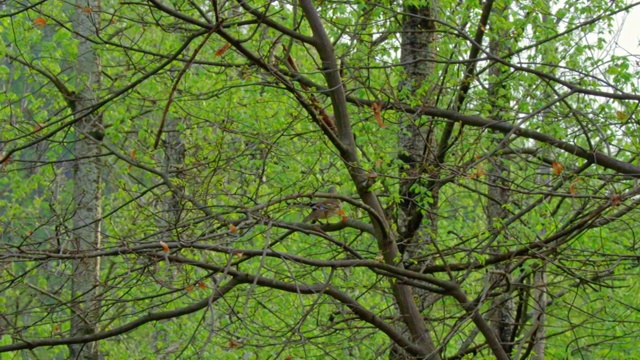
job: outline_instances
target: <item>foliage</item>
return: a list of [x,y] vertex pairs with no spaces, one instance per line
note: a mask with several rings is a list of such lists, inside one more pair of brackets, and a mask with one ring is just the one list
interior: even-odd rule
[[[337,1],[297,2],[137,1],[103,0],[100,9],[55,0],[0,3],[2,103],[0,146],[0,223],[3,229],[0,262],[0,351],[36,358],[66,357],[68,343],[100,340],[103,355],[110,358],[375,358],[387,356],[394,341],[416,357],[429,355],[413,329],[403,327],[408,315],[396,289],[410,288],[420,312],[441,357],[462,358],[472,354],[500,358],[483,324],[495,325],[491,319],[498,298],[516,302],[511,358],[531,357],[534,344],[544,342],[546,357],[623,358],[633,354],[637,336],[638,241],[636,221],[639,201],[638,68],[632,57],[606,54],[615,16],[636,6],[612,1],[438,2],[436,23],[437,51],[433,71],[418,88],[412,88],[400,60],[402,27],[408,13],[396,2]],[[72,97],[88,83],[73,70],[81,41],[89,39],[100,59],[102,78],[92,113],[101,114],[105,129],[102,145],[102,245],[89,251],[72,251],[69,244],[78,200],[73,197],[76,139],[86,137],[73,126],[78,120]],[[99,332],[87,338],[72,338],[69,321],[75,300],[69,290],[72,261],[101,258]],[[399,193],[400,183],[408,178],[400,136],[409,118],[432,133],[444,150],[440,161],[421,164],[408,200]],[[332,197],[342,200],[344,213],[315,224],[302,223],[311,202]],[[417,208],[422,225],[411,238],[401,238],[399,207],[407,200]],[[80,40],[70,27],[73,12],[100,14],[94,37]],[[418,253],[403,252],[403,244],[416,239],[422,243]],[[493,198],[496,188],[508,192],[508,202]],[[488,210],[497,205],[503,215],[493,216]],[[488,8],[492,14],[481,24],[481,13]],[[326,124],[326,117],[335,122],[336,131]],[[425,153],[439,150],[430,143]],[[326,192],[335,185],[339,195]]]

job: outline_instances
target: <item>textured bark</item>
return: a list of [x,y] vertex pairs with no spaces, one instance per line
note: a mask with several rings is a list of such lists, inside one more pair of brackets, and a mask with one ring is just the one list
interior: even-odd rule
[[[335,136],[330,130],[326,129],[325,133],[340,152],[341,157],[348,166],[349,172],[353,182],[357,187],[358,194],[363,202],[372,209],[371,218],[379,248],[382,253],[384,262],[390,265],[396,265],[398,253],[397,240],[390,228],[383,209],[375,193],[371,191],[368,184],[366,172],[359,166],[358,154],[347,108],[346,96],[332,44],[329,39],[314,6],[310,0],[304,0],[300,3],[314,35],[312,42],[322,61],[323,74],[328,85],[337,130]],[[410,286],[400,284],[391,280],[392,291],[402,319],[407,328],[412,340],[420,351],[412,350],[413,354],[423,359],[440,359],[438,352],[427,330],[424,320],[414,299]],[[402,263],[396,266],[402,267]]]
[[[516,305],[512,295],[512,290],[508,287],[512,282],[512,277],[509,271],[509,262],[495,266],[497,270],[488,274],[489,279],[488,283],[492,285],[492,293],[497,291],[502,294],[493,299],[491,310],[488,316],[493,330],[500,341],[505,352],[509,355],[513,350],[513,342],[514,338]],[[490,158],[486,173],[488,185],[488,200],[485,207],[487,226],[490,232],[495,232],[498,239],[504,240],[504,237],[497,235],[501,230],[501,223],[510,216],[505,207],[509,202],[509,169],[499,154]],[[495,111],[492,117],[497,121],[503,121],[499,112],[503,107],[500,102],[507,104],[510,100],[506,95],[505,88],[501,81],[503,75],[500,64],[495,64],[490,70],[494,82],[489,85],[489,98]],[[508,52],[508,43],[493,38],[489,43],[491,53],[497,56]],[[494,17],[501,18],[507,16],[507,8],[494,7],[491,12]],[[499,146],[502,139],[496,131],[492,131],[495,147]],[[501,253],[505,250],[499,241],[494,248],[496,253]],[[497,38],[506,38],[507,34],[503,34]]]
[[[421,191],[416,187],[429,187],[421,176],[426,172],[435,171],[437,167],[435,153],[435,135],[431,123],[420,116],[407,115],[401,124],[402,130],[398,140],[400,153],[399,157],[404,164],[400,186],[400,194],[402,198],[398,222],[398,228],[402,238],[399,250],[404,253],[405,259],[416,256],[425,243],[416,236],[421,225],[424,215],[419,205],[427,202],[419,199]],[[407,78],[400,86],[408,88],[410,96],[414,98],[419,96],[422,106],[433,106],[432,93],[436,86],[424,90],[425,82],[434,71],[435,45],[435,24],[430,20],[435,12],[435,2],[423,7],[405,6],[404,12],[408,15],[404,17],[401,50],[401,59]],[[436,225],[435,212],[430,210],[427,214],[430,234],[425,234],[427,238],[436,231]],[[437,189],[433,185],[429,188],[432,207],[437,207]],[[417,94],[427,94],[422,96]]]
[[[527,330],[525,334],[519,337],[521,338],[514,356],[515,359],[528,358],[535,360],[542,360],[545,358],[546,320],[547,307],[549,303],[547,292],[547,283],[546,264],[543,264],[534,271],[533,276],[531,295],[526,301],[530,301],[526,305],[531,307],[530,313],[526,315],[521,315],[526,319],[531,319],[531,325]],[[546,166],[541,166],[538,171],[539,175],[536,181],[542,186],[551,189],[551,169]],[[544,237],[547,229],[543,229],[539,232],[539,236]]]
[[[493,330],[500,341],[504,350],[507,354],[511,353],[513,349],[513,342],[515,327],[515,319],[516,305],[512,295],[512,290],[508,285],[512,283],[509,271],[509,262],[497,266],[496,271],[492,272],[487,275],[489,279],[488,283],[492,286],[492,292],[499,292],[502,294],[493,299],[491,310],[488,316]],[[487,225],[490,231],[500,232],[501,222],[508,218],[508,214],[504,207],[509,201],[509,183],[507,180],[508,169],[500,157],[492,158],[491,166],[487,169],[488,193],[489,199],[485,208],[487,219]],[[501,243],[496,243],[498,254],[502,249]]]
[[[73,224],[72,249],[77,252],[94,251],[100,248],[101,236],[101,162],[99,156],[101,152],[100,142],[104,135],[101,116],[91,112],[91,107],[96,103],[95,92],[100,83],[100,71],[98,58],[92,44],[85,38],[97,35],[98,25],[99,1],[77,1],[72,20],[73,29],[78,35],[78,56],[74,67],[78,92],[72,102],[76,120],[75,131],[77,138],[74,149],[76,160],[73,173],[75,210],[72,220]],[[74,261],[71,285],[71,337],[91,335],[96,333],[100,307],[99,290],[100,258],[84,258]],[[100,359],[98,342],[69,345],[70,359]],[[92,11],[82,11],[88,7]]]
[[[161,143],[164,154],[162,161],[164,165],[164,172],[170,177],[180,177],[181,171],[183,169],[185,156],[185,145],[177,126],[182,119],[168,116],[163,129],[164,139]],[[182,195],[183,187],[177,182],[173,191],[168,192],[160,205],[161,209],[161,213],[157,222],[158,228],[163,230],[159,240],[163,241],[167,243],[174,241],[181,241],[178,229],[182,216],[184,201]],[[157,360],[162,360],[169,359],[176,355],[171,352],[177,348],[173,346],[168,346],[170,340],[165,330],[154,331],[151,338],[151,346],[155,351]],[[170,271],[171,281],[175,281],[174,277],[175,273]],[[179,341],[171,344],[179,344]]]
[[[399,207],[397,225],[399,232],[398,247],[403,260],[420,259],[422,252],[431,241],[431,236],[437,232],[437,189],[434,183],[428,183],[423,180],[424,173],[435,172],[437,168],[435,135],[430,122],[421,117],[407,114],[401,124],[402,130],[398,138],[399,156],[404,165],[401,171],[400,193],[402,200]],[[435,44],[435,26],[432,20],[435,13],[435,1],[420,7],[404,5],[405,16],[403,20],[401,51],[401,59],[406,75],[406,80],[401,84],[402,90],[408,90],[408,96],[414,98],[419,97],[421,104],[425,106],[433,105],[432,94],[435,87],[425,83],[434,72]],[[414,359],[411,355],[394,343],[389,354],[389,359]],[[429,189],[430,209],[426,214],[427,220],[427,231],[420,231],[425,215],[422,209],[427,202],[425,198],[419,198],[425,193],[421,188]],[[416,316],[423,317],[422,312],[431,295],[424,291],[419,291],[417,309],[421,310]],[[426,323],[423,330],[429,340],[431,349],[436,349],[429,335]],[[433,350],[429,358],[439,359],[439,353]],[[401,307],[399,312],[404,313]]]
[[[178,128],[179,119],[171,117],[166,119],[164,148],[165,156],[164,160],[165,172],[171,177],[175,176],[180,177],[180,172],[184,165],[185,151],[185,146]],[[171,232],[176,228],[180,221],[183,205],[182,195],[172,191],[164,202],[164,208],[162,218],[164,222],[160,227],[166,229],[162,241],[172,241],[172,236]],[[181,192],[182,187],[178,187]],[[174,241],[180,239],[173,239]]]
[[545,342],[546,334],[545,327],[547,306],[546,271],[546,266],[542,265],[534,274],[533,307],[533,323],[532,328],[535,331],[532,338],[534,344],[533,349],[532,360],[543,360],[545,357]]

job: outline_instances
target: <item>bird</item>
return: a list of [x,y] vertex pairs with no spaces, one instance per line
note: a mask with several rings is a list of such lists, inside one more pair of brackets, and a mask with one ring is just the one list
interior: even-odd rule
[[[310,222],[314,222],[321,219],[327,219],[341,212],[341,201],[338,199],[332,198],[328,198],[311,205],[312,212],[302,220],[305,223]],[[328,192],[331,194],[337,194],[337,190],[333,187],[331,187]]]

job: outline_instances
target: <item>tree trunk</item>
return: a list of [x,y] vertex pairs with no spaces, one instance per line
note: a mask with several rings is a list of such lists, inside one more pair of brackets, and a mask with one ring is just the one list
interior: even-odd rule
[[[399,157],[404,164],[401,170],[400,194],[402,198],[398,214],[397,224],[400,236],[398,247],[404,261],[422,258],[421,254],[437,230],[437,189],[421,179],[425,169],[436,170],[435,163],[436,153],[435,137],[432,124],[419,116],[406,115],[401,125],[402,129],[398,139]],[[407,88],[409,96],[413,98],[419,97],[421,103],[425,106],[433,105],[432,94],[436,86],[423,85],[434,72],[435,44],[435,26],[432,19],[435,13],[435,1],[420,7],[409,5],[404,6],[405,17],[403,21],[401,52],[401,59],[406,75],[406,80],[400,85]],[[428,231],[419,232],[425,216],[421,210],[426,198],[419,198],[427,186],[432,211],[427,212]],[[410,359],[414,358],[394,343],[389,354],[389,359]],[[430,359],[440,359],[439,354],[428,332],[428,324],[424,330],[428,340],[428,346],[432,349]],[[430,294],[419,290],[419,301],[418,308],[424,311],[424,304],[429,302]],[[426,86],[430,89],[421,88]],[[428,94],[423,96],[418,94]]]
[[[512,277],[509,270],[510,264],[506,262],[497,266],[495,271],[488,274],[489,279],[488,283],[492,288],[489,292],[498,292],[502,294],[493,299],[489,317],[492,327],[501,343],[504,350],[508,355],[512,352],[515,327],[515,319],[516,305],[512,295],[513,291],[508,287],[512,282]],[[510,194],[509,187],[509,169],[497,151],[497,155],[490,158],[486,173],[488,185],[488,198],[485,210],[488,230],[495,233],[498,240],[494,248],[496,254],[505,251],[501,242],[505,240],[505,234],[500,234],[502,221],[507,219],[509,215],[505,208],[509,201]],[[490,70],[493,80],[489,87],[489,100],[494,110],[492,118],[497,121],[504,121],[499,111],[510,101],[502,81],[503,73],[501,64],[495,64]],[[490,51],[497,57],[509,52],[509,46],[507,42],[499,40],[508,38],[508,34],[504,33],[489,42]],[[491,12],[493,17],[500,18],[507,16],[508,5],[504,7],[493,7]],[[492,131],[494,144],[498,147],[502,141],[502,136]]]
[[[72,247],[79,254],[86,251],[94,251],[100,248],[101,235],[101,163],[100,159],[101,149],[100,142],[104,135],[101,115],[90,111],[92,106],[96,103],[95,92],[100,84],[100,73],[99,62],[95,51],[87,38],[95,36],[99,27],[98,18],[99,2],[95,0],[77,2],[72,19],[73,30],[78,34],[78,57],[75,64],[76,88],[78,92],[71,105],[77,121],[75,125],[76,140],[74,150],[76,159],[73,173],[74,187],[73,197],[76,207],[72,220],[73,224]],[[71,309],[71,336],[76,337],[90,335],[96,333],[100,307],[99,290],[100,258],[85,258],[74,261],[71,285],[72,300]],[[70,359],[99,359],[98,342],[69,345]]]
[[545,356],[545,340],[546,334],[545,330],[546,314],[547,301],[546,274],[546,265],[544,265],[535,271],[534,278],[533,301],[533,321],[532,328],[536,330],[531,340],[534,342],[531,360],[543,360]]

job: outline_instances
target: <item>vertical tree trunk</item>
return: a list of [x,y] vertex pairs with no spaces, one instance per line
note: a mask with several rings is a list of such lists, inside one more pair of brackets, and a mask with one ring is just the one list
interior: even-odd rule
[[[430,187],[421,179],[425,169],[436,169],[426,164],[435,164],[435,136],[430,122],[418,116],[407,115],[402,122],[402,131],[398,137],[399,157],[404,165],[401,171],[400,194],[402,199],[398,216],[397,224],[400,235],[398,247],[404,260],[418,258],[437,230],[436,211],[427,212],[428,231],[419,233],[424,217],[420,204],[426,204],[425,198],[419,199],[420,195],[426,193],[419,187]],[[408,5],[404,6],[405,17],[403,21],[401,52],[401,59],[406,75],[406,80],[400,85],[408,88],[411,97],[418,97],[424,106],[433,105],[431,96],[435,87],[424,84],[434,72],[435,44],[435,36],[433,19],[435,12],[435,2],[430,2],[426,5],[419,7]],[[390,359],[414,359],[394,343],[390,352]],[[430,359],[440,359],[439,355],[428,332],[428,328],[425,329],[432,354]],[[429,188],[432,210],[437,208],[437,190],[433,186]],[[418,308],[423,310],[429,294],[420,292]],[[421,88],[425,86],[430,89]]]
[[[543,263],[534,273],[533,283],[534,283],[532,299],[533,303],[532,310],[532,317],[533,321],[532,328],[534,332],[531,340],[533,343],[533,353],[531,357],[532,360],[543,360],[545,357],[545,349],[546,329],[545,329],[547,305],[547,279],[546,270],[547,266]],[[544,186],[551,190],[551,179],[550,175],[551,169],[548,167],[541,167],[540,171],[541,176],[539,182]],[[549,98],[553,98],[552,92],[547,89],[545,93]],[[546,23],[548,15],[544,12],[541,19]],[[544,115],[545,117],[549,116],[549,112],[545,110]],[[549,53],[553,53],[554,49],[548,47]],[[548,1],[545,1],[547,8],[550,8]],[[547,230],[543,229],[544,233]]]
[[[545,329],[547,305],[548,306],[546,264],[542,263],[533,273],[532,288],[531,297],[525,301],[532,301],[530,315],[522,315],[527,319],[531,319],[531,325],[525,334],[521,336],[514,358],[518,359],[531,353],[530,359],[535,360],[543,360],[545,357],[545,347],[546,329]],[[551,169],[545,165],[539,167],[537,182],[542,187],[546,187],[549,191],[551,188]],[[539,233],[539,236],[544,236],[547,230],[543,228]]]
[[[511,353],[513,349],[513,340],[515,328],[515,316],[516,306],[512,296],[512,290],[507,287],[512,283],[508,262],[496,266],[496,271],[487,275],[494,292],[498,291],[501,295],[493,299],[491,311],[489,315],[491,325],[507,354]],[[509,217],[505,207],[509,202],[509,169],[498,152],[496,156],[489,158],[490,164],[487,168],[488,200],[485,209],[488,230],[494,232],[499,239],[505,239],[499,235],[502,221]],[[506,94],[505,87],[502,81],[503,74],[501,65],[496,64],[489,70],[494,80],[489,87],[489,100],[494,110],[492,118],[497,121],[503,121],[500,111],[510,100]],[[508,38],[508,34],[504,33],[489,41],[490,52],[497,57],[509,52],[508,42],[497,40]],[[501,18],[507,16],[507,6],[503,7],[497,6],[492,9],[492,17]],[[495,146],[499,146],[502,136],[492,131]],[[497,253],[503,252],[502,244],[498,242],[495,247]]]
[[[434,128],[429,121],[418,116],[407,115],[402,122],[402,131],[399,136],[399,157],[405,166],[401,172],[402,178],[400,185],[401,203],[398,224],[402,242],[399,246],[405,257],[409,257],[418,252],[424,245],[416,236],[424,216],[418,205],[419,194],[424,192],[416,188],[429,186],[420,178],[426,168],[431,169],[427,164],[435,164],[435,155],[436,150]],[[425,83],[434,70],[435,46],[435,27],[434,22],[430,20],[435,12],[435,2],[423,7],[405,6],[404,11],[406,15],[403,23],[401,53],[401,59],[407,79],[403,82],[402,87],[408,87],[411,98],[419,97],[423,106],[433,105],[432,94],[436,88],[435,84],[428,89],[424,89]],[[430,230],[434,230],[437,226],[434,212],[427,212]],[[437,190],[432,187],[431,191],[432,205],[437,207]],[[422,96],[418,94],[427,94]]]
[[534,275],[533,304],[533,321],[532,328],[536,330],[531,340],[534,342],[532,360],[543,360],[545,356],[545,340],[546,334],[545,329],[547,300],[546,275],[546,265],[542,265],[539,269],[537,269]]
[[[72,220],[73,224],[72,247],[78,253],[100,249],[101,217],[101,165],[99,156],[101,152],[100,142],[104,134],[101,115],[96,113],[90,113],[90,109],[96,102],[95,92],[100,84],[100,70],[97,55],[91,44],[86,38],[96,36],[99,26],[98,21],[99,1],[93,0],[77,1],[72,18],[73,30],[78,34],[78,57],[74,67],[78,92],[73,102],[73,109],[77,121],[75,125],[76,140],[74,150],[76,160],[73,173],[74,187],[73,197],[76,207]],[[71,334],[74,337],[96,334],[100,307],[99,292],[100,258],[86,258],[74,261],[71,288],[72,295]],[[74,344],[69,346],[71,359],[100,359],[97,342],[85,344]]]
[[[513,293],[509,286],[512,283],[509,268],[509,262],[498,265],[495,271],[488,274],[489,278],[488,284],[492,287],[491,292],[499,292],[501,295],[493,299],[490,314],[488,315],[491,325],[502,345],[502,347],[507,354],[511,353],[513,349],[512,343],[515,329],[515,319],[516,305],[513,298]],[[489,199],[485,209],[487,217],[487,225],[490,231],[499,232],[502,220],[506,219],[508,214],[504,207],[509,201],[509,194],[507,177],[508,169],[501,158],[498,156],[491,159],[492,164],[487,170],[488,191]],[[502,244],[496,243],[498,254],[502,249]]]
[[[169,116],[166,121],[165,128],[165,139],[164,144],[165,160],[164,158],[165,172],[171,176],[175,176],[184,165],[185,153],[185,146],[178,128],[179,119]],[[164,241],[171,241],[171,232],[175,230],[180,222],[183,203],[181,195],[171,191],[169,196],[164,202],[164,214],[162,217],[165,223],[161,226],[167,229],[164,233]]]
[[[184,164],[185,154],[185,146],[178,128],[179,119],[168,115],[164,127],[164,139],[161,144],[164,151],[164,172],[170,176],[176,176],[176,172],[179,173]],[[182,218],[183,204],[181,194],[173,192],[169,192],[160,205],[162,207],[160,216],[157,222],[158,228],[162,230],[160,240],[166,242],[179,240],[178,227]],[[171,358],[171,354],[166,352],[166,347],[169,341],[176,341],[170,339],[165,331],[153,331],[150,346],[156,351],[156,360],[163,360]],[[175,186],[181,191],[183,190],[181,185]],[[171,278],[172,281],[176,279]]]

